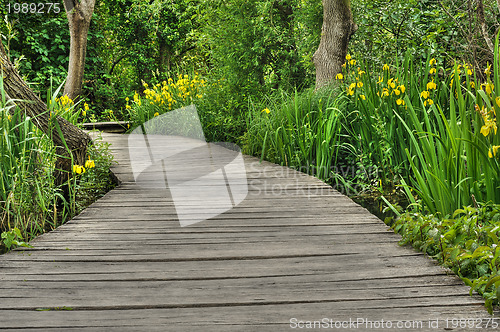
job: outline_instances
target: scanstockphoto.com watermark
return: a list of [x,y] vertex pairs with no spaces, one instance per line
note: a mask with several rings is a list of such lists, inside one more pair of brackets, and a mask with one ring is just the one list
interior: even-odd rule
[[347,320],[338,320],[329,318],[325,318],[318,320],[303,320],[296,318],[290,318],[290,329],[306,330],[311,329],[343,330],[347,329],[380,330],[386,330],[393,329],[398,330],[441,329],[459,329],[495,329],[499,328],[499,318],[453,318],[439,319],[395,321],[396,320],[374,320],[366,318],[350,318]]
[[[287,167],[277,167],[274,165],[262,165],[260,162],[256,161],[247,165],[248,172],[253,176],[248,180],[249,189],[253,192],[258,194],[275,195],[283,195],[313,197],[320,195],[327,195],[331,194],[330,184],[336,190],[341,193],[348,196],[355,195],[366,189],[366,183],[378,178],[378,169],[374,167],[366,168],[360,168],[359,165],[352,165],[332,166],[325,172],[314,166],[305,166],[289,168]],[[315,175],[319,173],[326,174],[330,174],[331,179],[322,186],[310,181],[304,180],[310,175]],[[351,179],[358,178],[363,177],[363,184],[351,182],[345,183],[343,179]],[[287,179],[283,181],[271,181],[278,178]]]

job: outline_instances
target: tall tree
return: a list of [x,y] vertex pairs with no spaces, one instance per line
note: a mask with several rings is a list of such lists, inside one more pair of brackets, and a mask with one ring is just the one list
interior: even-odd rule
[[354,22],[352,17],[350,0],[323,0],[323,21],[321,37],[319,46],[313,57],[313,62],[316,69],[316,89],[326,85],[334,79],[337,74],[341,72],[342,65],[345,61],[345,57],[347,53],[348,44],[351,37],[357,29],[357,25]]
[[[68,178],[72,173],[72,158],[75,164],[83,165],[85,161],[88,145],[91,140],[89,135],[61,117],[53,118],[49,113],[46,104],[31,90],[18,73],[11,62],[6,53],[2,43],[0,41],[0,73],[3,78],[3,87],[8,96],[13,99],[20,108],[24,111],[26,115],[31,117],[35,125],[52,138],[55,145],[58,158],[56,162],[56,184],[64,184]],[[65,195],[68,196],[67,187],[65,186]]]
[[70,33],[70,49],[68,73],[64,90],[64,94],[74,100],[81,94],[85,63],[87,43],[87,37],[95,4],[95,0],[64,0],[64,5],[67,15]]

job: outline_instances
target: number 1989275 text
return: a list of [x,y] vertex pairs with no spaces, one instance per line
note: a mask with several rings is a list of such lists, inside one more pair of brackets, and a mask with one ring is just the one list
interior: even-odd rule
[[61,3],[7,3],[7,12],[10,14],[58,14],[61,10]]

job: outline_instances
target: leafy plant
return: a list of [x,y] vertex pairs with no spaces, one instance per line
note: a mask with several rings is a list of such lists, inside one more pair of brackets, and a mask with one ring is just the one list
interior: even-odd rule
[[433,257],[446,266],[453,270],[465,283],[471,287],[471,295],[474,290],[486,298],[486,306],[491,314],[494,305],[499,304],[500,282],[500,260],[499,234],[500,228],[500,205],[484,205],[478,208],[472,207],[458,208],[450,218],[443,218],[435,214],[425,215],[418,213],[404,213],[391,226],[394,230],[402,235],[401,244],[409,244]]
[[32,246],[23,241],[23,238],[20,230],[16,227],[8,231],[2,232],[1,235],[2,242],[8,252],[11,248],[16,247],[26,247],[31,248]]

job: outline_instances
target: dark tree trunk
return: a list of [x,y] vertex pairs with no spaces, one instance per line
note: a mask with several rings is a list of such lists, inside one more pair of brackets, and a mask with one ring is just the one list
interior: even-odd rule
[[313,57],[313,62],[316,69],[316,89],[329,84],[341,70],[342,65],[345,61],[345,57],[347,53],[348,44],[351,37],[357,29],[357,25],[353,21],[350,5],[350,0],[323,0],[323,23],[320,43],[318,48]]
[[[13,99],[20,108],[25,112],[26,116],[30,116],[35,125],[50,137],[56,146],[56,151],[59,156],[56,163],[56,183],[60,185],[66,182],[72,174],[72,166],[71,159],[73,158],[75,164],[84,165],[88,146],[91,139],[89,135],[61,117],[51,118],[47,110],[47,106],[26,84],[16,70],[8,57],[2,44],[0,42],[0,67],[3,78],[4,89],[8,96]],[[62,138],[58,131],[57,127],[61,129]],[[67,145],[69,151],[63,146]],[[67,198],[67,187],[65,192]]]
[[159,70],[162,74],[166,71],[170,71],[171,69],[171,55],[168,49],[168,46],[165,40],[159,38],[159,55],[158,64]]
[[84,74],[87,41],[87,37],[90,25],[91,18],[94,10],[95,0],[64,0],[64,4],[68,20],[70,35],[70,48],[68,74],[65,85],[64,92],[70,99],[75,100],[80,96],[81,92]]

